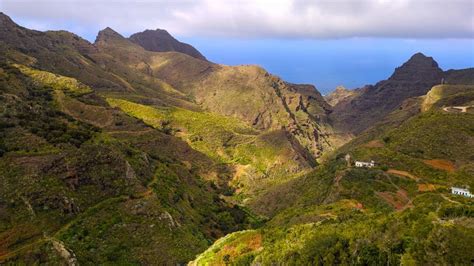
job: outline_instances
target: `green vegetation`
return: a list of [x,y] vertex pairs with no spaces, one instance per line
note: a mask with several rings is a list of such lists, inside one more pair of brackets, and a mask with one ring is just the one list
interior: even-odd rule
[[244,231],[241,231],[230,234],[218,240],[208,249],[197,257],[194,261],[189,264],[194,265],[215,265],[222,264],[245,265],[251,263],[254,257],[254,254],[258,254],[262,247],[262,241],[261,234],[254,230],[248,230]]
[[229,162],[230,158],[231,148],[240,142],[247,142],[253,140],[257,132],[237,119],[227,117],[205,112],[194,112],[189,110],[178,108],[156,108],[139,104],[124,100],[107,98],[107,100],[111,106],[118,107],[130,115],[143,120],[146,123],[167,133],[172,133],[183,134],[188,143],[195,149],[218,161]]
[[[1,13],[0,24],[8,26],[0,31],[0,224],[0,265],[24,265],[98,264],[103,265],[184,264],[192,260],[194,265],[378,265],[382,264],[425,265],[467,265],[473,262],[474,238],[473,199],[451,195],[449,189],[452,185],[474,187],[473,143],[474,123],[472,108],[464,113],[444,107],[473,105],[473,89],[469,70],[441,72],[430,58],[426,70],[397,69],[394,78],[358,92],[354,102],[346,97],[345,104],[362,108],[368,115],[354,117],[358,110],[343,110],[352,130],[359,131],[373,126],[342,147],[330,153],[350,136],[333,132],[330,113],[335,113],[313,86],[287,83],[257,66],[228,67],[193,58],[179,53],[152,53],[109,29],[103,30],[94,45],[73,34],[62,31],[37,32],[18,27]],[[406,99],[411,95],[419,95],[431,81],[419,80],[425,76],[438,82],[445,74],[448,84],[436,86],[425,96]],[[370,169],[353,167],[353,160],[375,160],[376,166]],[[363,91],[376,91],[372,96],[361,102]]]
[[20,70],[24,74],[32,78],[36,82],[46,87],[50,87],[54,90],[63,90],[75,95],[79,95],[89,93],[93,91],[89,86],[85,85],[73,78],[67,77],[52,73],[31,68],[23,65],[15,64],[14,66]]
[[[212,168],[203,169],[198,166],[209,160],[203,154],[194,154],[189,146],[175,138],[147,127],[137,120],[120,113],[108,116],[110,126],[102,124],[103,116],[85,115],[80,112],[71,112],[72,116],[62,112],[74,105],[89,112],[100,110],[105,113],[114,111],[94,100],[93,93],[68,93],[55,95],[51,87],[58,88],[64,85],[55,84],[55,78],[47,85],[35,81],[35,77],[25,75],[14,66],[2,63],[0,72],[1,106],[7,107],[0,115],[1,154],[0,167],[1,182],[0,191],[0,259],[1,263],[60,264],[70,259],[54,247],[60,241],[81,264],[98,263],[130,264],[153,263],[185,263],[202,251],[215,239],[229,232],[248,228],[257,220],[245,210],[219,199],[219,190],[200,176],[206,172],[219,170]],[[189,158],[175,154],[179,146],[188,151]],[[147,150],[158,140],[160,149]],[[137,140],[135,133],[152,134]],[[197,162],[190,169],[188,160]],[[101,127],[97,127],[83,121],[89,121]],[[120,133],[117,137],[111,136],[115,131]]]
[[[457,212],[460,216],[451,214],[450,218],[444,218],[451,203],[438,196],[431,194],[417,196],[413,201],[415,207],[399,212],[387,215],[361,208],[351,201],[340,201],[333,204],[293,210],[291,215],[284,213],[275,217],[268,225],[256,231],[252,231],[251,235],[261,235],[263,241],[258,249],[246,249],[247,252],[234,252],[235,247],[246,246],[249,233],[235,233],[220,240],[195,260],[198,265],[234,263],[238,265],[243,260],[242,266],[254,263],[268,264],[279,263],[290,265],[309,265],[344,264],[349,265],[396,264],[404,263],[423,264],[441,263],[446,264],[469,264],[472,258],[470,251],[473,247],[474,229],[470,220],[465,218],[466,211]],[[446,206],[437,211],[439,206]]]
[[265,189],[270,183],[275,184],[284,182],[301,174],[311,166],[302,157],[300,163],[295,163],[292,159],[301,154],[296,154],[290,138],[285,131],[279,130],[264,132],[256,131],[238,119],[207,112],[197,112],[175,107],[162,108],[148,106],[121,99],[107,98],[108,103],[113,107],[118,107],[126,113],[143,121],[167,134],[172,134],[182,138],[194,149],[203,153],[217,162],[233,165],[236,169],[232,182],[233,188],[243,189],[242,194],[235,196],[239,200],[244,200],[249,195],[254,195]]
[[[466,265],[471,263],[474,236],[472,199],[452,196],[447,188],[454,185],[474,187],[472,165],[472,149],[465,148],[471,146],[474,133],[474,117],[468,113],[449,113],[442,110],[442,106],[453,101],[460,105],[470,101],[470,91],[460,85],[456,92],[440,95],[424,113],[410,113],[411,109],[398,111],[384,122],[346,145],[313,172],[279,186],[275,186],[253,203],[272,217],[263,227],[251,233],[262,237],[261,249],[233,254],[232,248],[246,242],[245,237],[236,233],[219,241],[196,259],[197,265],[232,263],[238,265],[242,259],[244,265],[256,264],[315,265],[339,264],[350,265],[403,264],[409,265],[430,264]],[[376,167],[371,169],[349,168],[344,158],[348,152],[353,160],[376,160]]]

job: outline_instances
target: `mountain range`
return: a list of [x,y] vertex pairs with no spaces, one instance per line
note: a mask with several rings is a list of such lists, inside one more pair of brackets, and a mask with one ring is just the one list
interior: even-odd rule
[[[474,68],[442,71],[432,57],[416,53],[386,80],[355,90],[339,88],[324,98],[313,85],[289,83],[255,65],[229,66],[212,63],[192,46],[178,41],[165,30],[148,30],[125,37],[110,28],[100,31],[93,44],[67,31],[35,31],[20,26],[0,12],[0,264],[189,264],[193,265],[308,264],[466,264],[471,262],[474,239],[474,209],[472,199],[451,195],[450,186],[474,187],[474,78]],[[356,168],[353,161],[375,161],[374,168]]]
[[[451,70],[444,72],[439,67],[437,63],[433,58],[425,56],[421,53],[417,53],[401,66],[397,68],[387,80],[381,81],[374,85],[369,85],[355,91],[348,97],[334,105],[334,110],[332,117],[335,126],[344,130],[357,134],[368,128],[381,119],[399,107],[405,99],[425,95],[435,85],[443,83],[454,84],[460,82],[458,78],[452,78],[459,73],[466,72],[460,75],[466,77],[470,77],[473,73],[473,69],[459,70]],[[343,92],[337,90],[329,97],[337,99]]]

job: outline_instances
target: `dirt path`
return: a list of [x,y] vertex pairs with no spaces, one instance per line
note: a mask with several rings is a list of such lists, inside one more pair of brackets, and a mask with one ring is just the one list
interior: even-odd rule
[[124,134],[139,135],[148,133],[153,131],[157,129],[151,128],[149,128],[145,130],[131,131],[132,130],[128,131],[127,130],[119,131],[121,130],[115,131],[106,131],[106,133],[111,134]]
[[403,177],[406,177],[414,180],[417,181],[419,180],[419,178],[410,173],[406,171],[399,170],[393,169],[389,169],[387,172],[387,173]]
[[22,251],[40,244],[43,244],[47,242],[47,238],[46,240],[43,236],[35,241],[19,247],[19,248],[16,249],[6,253],[0,256],[0,264],[1,264],[7,260],[17,255]]
[[457,201],[455,201],[447,197],[446,195],[442,194],[441,195],[443,198],[444,199],[452,203],[459,204],[463,204]]
[[344,176],[345,172],[345,171],[341,173],[336,173],[334,180],[335,185],[338,186],[339,186],[339,183],[343,176]]
[[64,244],[60,241],[54,238],[46,236],[43,236],[35,241],[22,246],[14,250],[0,256],[0,264],[9,259],[14,257],[22,252],[22,251],[27,250],[35,246],[41,245],[50,242],[58,253],[65,261],[67,265],[72,266],[77,265],[77,260],[74,253],[70,250],[66,248]]
[[398,211],[401,211],[412,206],[412,201],[409,199],[405,190],[397,190],[397,192],[395,193],[386,191],[382,192],[376,192],[376,194],[386,202],[393,207]]
[[437,187],[435,184],[425,183],[423,184],[418,184],[418,191],[421,192],[429,192],[434,191],[438,188]]
[[379,140],[373,140],[369,142],[364,144],[363,146],[369,148],[382,148],[384,147],[384,143]]
[[390,192],[377,192],[378,196],[385,200],[385,201],[391,205],[398,211],[402,211],[408,208],[413,207],[412,201],[413,200],[408,197],[407,191],[401,188],[393,182],[391,178],[387,175],[389,181],[391,185],[397,189],[396,193]]

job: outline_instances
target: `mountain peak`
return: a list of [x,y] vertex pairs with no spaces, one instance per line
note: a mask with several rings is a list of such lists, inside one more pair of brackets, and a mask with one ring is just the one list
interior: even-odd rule
[[148,29],[144,31],[144,33],[151,34],[160,34],[169,36],[173,38],[171,34],[166,30],[165,29],[161,29],[157,28],[158,29],[152,30]]
[[124,39],[124,37],[110,27],[106,27],[106,28],[98,32],[98,34],[96,38],[95,43],[102,42],[106,42],[113,39]]
[[389,80],[401,80],[405,81],[410,80],[440,80],[442,76],[443,71],[439,67],[437,62],[431,57],[429,57],[420,52],[418,52],[412,56],[401,66],[397,68]]
[[413,54],[411,58],[430,58],[428,57],[421,52],[416,52],[418,53]]
[[405,63],[418,64],[425,64],[433,66],[438,66],[437,62],[431,57],[429,57],[420,52],[416,53]]
[[202,60],[206,60],[206,58],[196,49],[192,46],[188,44],[180,42],[165,30],[161,29],[157,29],[155,30],[146,30],[142,32],[136,33],[130,36],[129,40],[139,45],[145,49],[145,50],[157,52],[167,52],[171,51],[183,53],[188,55]]

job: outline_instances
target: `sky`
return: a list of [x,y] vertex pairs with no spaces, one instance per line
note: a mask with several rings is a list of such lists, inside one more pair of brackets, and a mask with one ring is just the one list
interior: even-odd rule
[[39,30],[69,30],[92,42],[99,30],[109,26],[125,36],[147,29],[163,28],[179,39],[192,44],[213,62],[232,65],[245,64],[259,64],[272,73],[280,76],[289,82],[314,84],[321,92],[326,93],[338,85],[354,88],[377,82],[390,76],[394,69],[418,51],[434,57],[443,69],[474,67],[474,0],[239,0],[39,0],[0,0],[0,11],[10,16],[20,25]]

